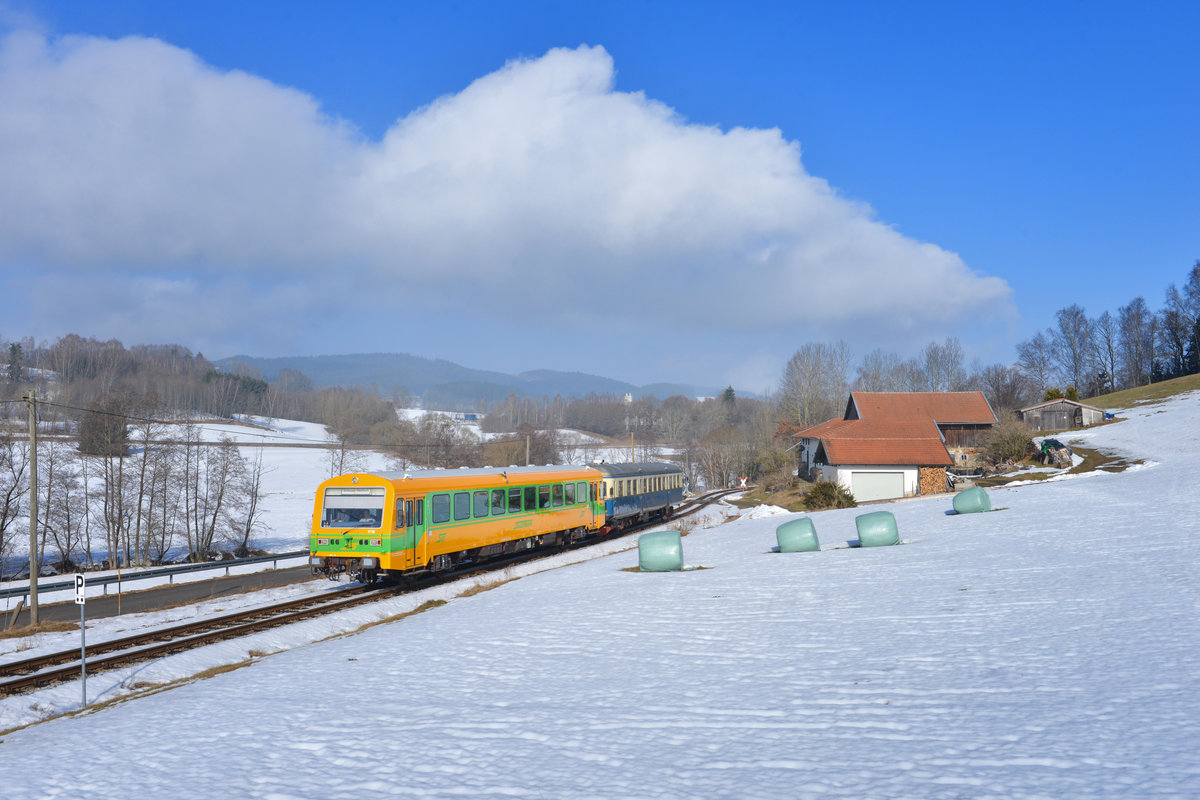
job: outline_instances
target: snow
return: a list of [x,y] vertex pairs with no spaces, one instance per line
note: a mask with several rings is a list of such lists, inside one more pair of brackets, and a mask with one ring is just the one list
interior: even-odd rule
[[[67,713],[3,735],[0,751],[4,798],[360,798],[365,796],[533,798],[1188,798],[1200,796],[1200,558],[1194,506],[1200,463],[1200,392],[1123,413],[1128,420],[1060,438],[1145,461],[1122,473],[1095,473],[989,491],[995,513],[952,516],[946,495],[889,504],[904,541],[897,547],[851,548],[859,508],[813,513],[821,552],[772,554],[776,526],[796,516],[776,508],[712,510],[682,541],[688,572],[638,573],[630,539],[496,576],[468,580],[87,680],[91,707],[79,714],[78,684],[0,700],[0,730]],[[243,668],[198,679],[197,672],[250,658]],[[466,588],[517,578],[465,597]],[[430,599],[448,602],[408,615]]]

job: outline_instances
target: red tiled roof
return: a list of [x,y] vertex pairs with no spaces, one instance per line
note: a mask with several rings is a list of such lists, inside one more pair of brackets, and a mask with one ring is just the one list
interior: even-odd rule
[[903,393],[852,392],[849,400],[845,418],[831,420],[800,431],[795,437],[820,439],[830,464],[857,465],[899,465],[948,466],[954,463],[945,446],[937,424],[994,424],[997,418],[981,392],[928,393],[907,392]]
[[929,419],[941,424],[961,423],[966,424],[993,424],[997,421],[993,411],[982,393],[978,391],[961,392],[852,392],[847,409],[847,417],[855,409],[860,419],[883,420],[904,420]]
[[936,427],[931,421],[910,422],[857,420],[834,420],[804,431],[799,435],[821,439],[829,463],[848,465],[920,465],[925,466],[950,465],[954,463],[947,451]]

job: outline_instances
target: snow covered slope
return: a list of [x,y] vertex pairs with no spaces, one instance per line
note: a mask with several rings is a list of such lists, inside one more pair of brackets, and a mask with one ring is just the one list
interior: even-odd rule
[[5,797],[361,798],[365,796],[587,798],[1187,798],[1200,796],[1200,555],[1195,507],[1200,471],[1200,393],[1129,412],[1128,421],[1065,438],[1147,459],[1138,469],[992,491],[993,513],[951,517],[948,496],[893,504],[903,545],[852,550],[858,508],[813,514],[822,552],[772,554],[775,526],[795,516],[764,509],[683,539],[687,564],[708,568],[675,573],[635,573],[636,553],[625,552],[530,576],[364,632],[268,656],[243,669],[6,734],[0,748]]

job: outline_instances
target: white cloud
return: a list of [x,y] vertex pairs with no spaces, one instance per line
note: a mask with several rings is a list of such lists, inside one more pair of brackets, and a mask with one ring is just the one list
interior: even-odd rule
[[[804,170],[798,145],[775,130],[721,129],[691,124],[654,99],[614,89],[614,64],[602,47],[559,48],[537,59],[516,61],[399,120],[379,142],[366,141],[347,123],[326,117],[313,97],[244,73],[215,70],[185,50],[151,39],[48,38],[22,30],[0,42],[0,260],[36,267],[79,301],[92,297],[99,283],[145,294],[159,334],[143,333],[143,341],[188,340],[197,305],[216,303],[236,284],[256,312],[235,321],[214,313],[210,327],[241,326],[242,339],[266,334],[318,303],[366,287],[375,301],[420,296],[426,306],[455,297],[454,312],[505,317],[536,302],[539,314],[581,322],[672,313],[671,325],[718,322],[743,336],[765,331],[777,337],[814,324],[847,339],[846,327],[877,331],[883,318],[894,329],[933,339],[953,316],[1007,313],[1009,289],[1002,280],[975,274],[953,253],[902,236]],[[227,347],[247,351],[252,345],[226,335]],[[579,297],[593,314],[577,314]],[[348,340],[324,349],[345,351]]]

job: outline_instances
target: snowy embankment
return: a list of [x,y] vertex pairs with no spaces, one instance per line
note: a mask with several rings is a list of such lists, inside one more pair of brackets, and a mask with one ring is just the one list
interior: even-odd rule
[[[1061,798],[1200,797],[1200,595],[1194,500],[1200,465],[1200,393],[1127,413],[1128,421],[1062,438],[1146,460],[1140,468],[991,491],[994,513],[951,516],[948,496],[892,504],[904,544],[886,548],[847,548],[859,509],[814,513],[821,553],[772,554],[775,526],[795,516],[767,508],[689,535],[682,541],[690,572],[636,574],[636,552],[619,553],[535,574],[465,598],[455,586],[437,590],[449,603],[390,623],[256,660],[249,667],[9,733],[0,746],[6,799],[63,795],[121,799],[167,793],[174,797],[358,798],[368,795],[506,797]],[[204,668],[202,650],[151,664],[119,678],[96,677],[95,692],[109,695]],[[266,653],[333,630],[324,620],[212,648]],[[8,722],[78,703],[77,685],[0,703]],[[354,622],[400,612],[417,597],[358,612]]]

